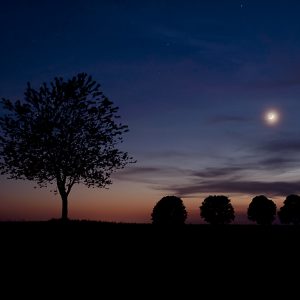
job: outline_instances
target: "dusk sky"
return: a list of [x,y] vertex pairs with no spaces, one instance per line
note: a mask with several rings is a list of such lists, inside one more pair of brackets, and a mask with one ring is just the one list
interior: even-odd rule
[[[200,223],[199,207],[204,198],[212,194],[224,194],[230,198],[236,212],[236,223],[245,222],[246,209],[254,196],[263,194],[275,201],[278,209],[287,195],[300,192],[300,1],[286,0],[240,1],[236,0],[176,1],[95,1],[57,1],[1,1],[0,18],[0,96],[14,100],[21,99],[28,80],[35,88],[57,76],[70,77],[80,72],[90,73],[101,85],[104,94],[119,107],[123,122],[129,125],[130,131],[125,137],[123,146],[138,162],[115,174],[109,190],[88,189],[81,185],[74,187],[69,198],[69,218],[132,222],[150,222],[150,214],[155,203],[165,195],[175,195],[182,198],[189,214],[187,223]],[[3,175],[0,180],[0,220],[44,220],[60,216],[61,200],[47,189],[34,189],[34,182],[8,180]],[[269,111],[278,113],[278,121],[270,125],[264,118]]]

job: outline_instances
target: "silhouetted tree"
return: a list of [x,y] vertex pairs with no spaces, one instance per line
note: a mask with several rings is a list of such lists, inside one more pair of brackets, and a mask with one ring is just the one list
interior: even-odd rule
[[249,205],[247,213],[248,217],[249,220],[254,221],[258,224],[263,225],[270,225],[275,220],[276,212],[276,204],[265,196],[262,195],[254,197]]
[[234,220],[235,216],[234,213],[234,209],[229,200],[228,197],[221,195],[210,195],[203,201],[201,206],[200,207],[200,216],[207,222],[213,224],[226,224],[230,223]]
[[167,196],[165,197],[164,197],[154,206],[153,211],[151,216],[152,218],[152,222],[153,224],[164,225],[180,225],[184,224],[187,217],[187,213],[184,205],[182,200],[179,198],[175,196]]
[[291,223],[295,225],[299,225],[300,223],[300,196],[298,195],[292,195],[294,194],[287,196],[283,206],[279,209],[278,216],[282,224],[289,224]]
[[68,219],[68,196],[74,184],[83,183],[89,187],[104,187],[112,183],[110,179],[112,172],[123,167],[132,160],[126,152],[118,150],[117,144],[122,141],[122,135],[129,130],[126,126],[119,123],[117,114],[118,108],[101,92],[100,87],[91,77],[83,72],[66,81],[62,78],[56,78],[48,86],[45,82],[38,90],[32,88],[29,82],[25,93],[23,102],[18,101],[14,102],[3,98],[1,102],[7,113],[0,118],[0,164],[1,174],[8,174],[10,179],[24,179],[36,181],[40,188],[55,183],[62,200],[62,219]]

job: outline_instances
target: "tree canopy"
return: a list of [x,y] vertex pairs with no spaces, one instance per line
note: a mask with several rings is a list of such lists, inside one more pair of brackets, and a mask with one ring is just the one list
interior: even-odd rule
[[206,198],[205,198],[200,207],[200,216],[207,222],[213,224],[226,224],[230,223],[234,220],[235,216],[234,213],[234,209],[228,198],[228,197],[221,195],[211,195]]
[[184,205],[182,200],[179,198],[175,196],[166,196],[161,199],[161,200],[157,202],[153,209],[152,216],[151,214],[153,224],[164,225],[180,225],[184,224],[187,217],[187,213]]
[[292,194],[292,195],[287,196],[284,202],[284,204],[280,209],[278,213],[278,215],[279,219],[282,224],[290,224],[299,225],[300,223],[300,196]]
[[117,146],[121,143],[123,134],[128,131],[128,127],[119,122],[118,109],[102,92],[99,85],[92,78],[85,73],[81,73],[68,80],[61,78],[56,78],[49,84],[45,83],[41,85],[39,89],[34,89],[29,83],[25,91],[24,100],[14,102],[8,99],[2,99],[1,102],[6,114],[0,118],[0,168],[2,174],[6,174],[13,179],[25,179],[35,181],[40,188],[55,183],[62,199],[62,219],[68,219],[68,196],[74,184],[82,183],[90,187],[105,187],[112,183],[110,177],[115,170],[123,168],[128,163],[132,161],[127,152],[119,150]]
[[248,218],[249,220],[254,221],[258,224],[263,225],[270,225],[275,220],[276,212],[276,204],[265,196],[262,195],[254,197],[249,205],[247,212]]

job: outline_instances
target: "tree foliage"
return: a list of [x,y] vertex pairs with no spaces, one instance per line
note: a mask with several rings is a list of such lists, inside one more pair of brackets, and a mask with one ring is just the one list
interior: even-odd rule
[[247,211],[248,219],[255,222],[260,225],[270,225],[275,220],[276,212],[276,204],[265,196],[264,195],[260,195],[253,198],[249,206]]
[[55,183],[63,201],[62,218],[67,219],[67,202],[68,196],[74,184],[82,183],[90,187],[105,187],[112,183],[110,177],[115,170],[123,168],[131,159],[126,152],[120,151],[117,147],[118,143],[122,142],[122,135],[128,131],[128,127],[118,122],[118,110],[108,98],[103,95],[99,85],[91,77],[84,73],[80,73],[67,81],[62,78],[56,78],[49,85],[45,83],[38,89],[33,89],[29,83],[24,94],[24,101],[13,102],[7,99],[0,100],[7,114],[0,118],[0,168],[2,174],[8,174],[9,178],[16,179],[25,179],[37,182],[39,188]]
[[184,205],[182,200],[179,198],[175,196],[167,196],[163,198],[154,206],[153,210],[152,215],[151,214],[153,224],[164,225],[180,225],[184,224],[187,217],[187,213]]
[[207,222],[213,224],[226,224],[230,223],[234,220],[235,216],[234,213],[234,209],[228,198],[228,197],[221,195],[211,195],[206,198],[205,198],[200,207],[200,216]]
[[279,209],[278,216],[282,224],[290,224],[299,225],[300,223],[300,196],[292,194],[292,195],[287,196],[283,206]]

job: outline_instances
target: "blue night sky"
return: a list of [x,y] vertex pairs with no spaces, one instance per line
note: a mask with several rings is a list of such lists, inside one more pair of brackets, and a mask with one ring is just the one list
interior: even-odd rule
[[[201,222],[198,207],[208,194],[224,194],[229,196],[241,220],[250,201],[255,195],[264,194],[274,200],[279,208],[287,194],[300,193],[300,97],[300,2],[295,0],[269,1],[239,1],[235,0],[221,1],[66,1],[11,1],[2,2],[0,13],[0,96],[12,99],[21,99],[28,80],[37,88],[43,81],[48,82],[56,76],[70,77],[80,72],[88,72],[102,85],[103,92],[119,107],[123,122],[129,125],[130,130],[122,147],[138,160],[136,164],[115,175],[114,183],[109,190],[88,190],[79,185],[70,196],[70,217],[122,221],[149,222],[152,207],[163,195],[174,194],[182,197],[189,213],[189,222]],[[0,219],[46,219],[58,213],[60,206],[59,198],[46,190],[33,190],[31,184],[8,181],[1,176],[0,207]],[[267,124],[263,115],[270,110],[276,110],[280,116],[277,124]]]

